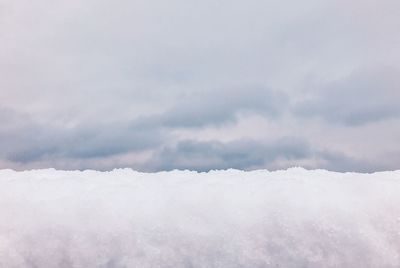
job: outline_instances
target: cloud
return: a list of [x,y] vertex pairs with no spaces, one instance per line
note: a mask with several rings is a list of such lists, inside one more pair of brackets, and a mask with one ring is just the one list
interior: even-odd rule
[[[234,123],[238,114],[248,112],[262,114],[269,118],[274,118],[278,116],[285,110],[287,103],[287,98],[284,94],[264,88],[250,87],[246,90],[228,90],[195,94],[184,98],[173,107],[162,114],[151,115],[126,122],[95,122],[88,124],[79,124],[71,128],[55,125],[40,123],[26,115],[18,113],[9,109],[2,112],[4,118],[7,118],[8,125],[3,124],[3,133],[2,137],[4,142],[0,144],[3,149],[3,154],[7,160],[23,163],[37,161],[44,157],[71,158],[83,159],[88,158],[102,158],[119,154],[150,149],[154,150],[162,144],[166,145],[169,140],[169,132],[177,128],[198,128],[210,126],[220,126],[230,123]],[[12,126],[13,122],[17,122],[18,126]]]
[[[292,136],[270,140],[241,138],[228,142],[223,142],[217,139],[205,141],[194,139],[185,139],[173,134],[176,128],[194,128],[191,124],[181,124],[172,126],[164,123],[160,118],[172,118],[176,114],[168,111],[165,115],[149,117],[157,120],[144,120],[143,118],[129,122],[79,125],[72,127],[42,124],[23,114],[3,108],[1,113],[0,146],[3,165],[15,164],[18,169],[38,167],[55,167],[71,169],[77,169],[96,168],[104,170],[120,167],[131,166],[138,170],[149,171],[154,171],[178,169],[188,169],[202,171],[233,168],[249,170],[259,168],[278,169],[293,166],[304,166],[310,168],[324,168],[337,171],[358,171],[367,172],[395,167],[386,165],[381,161],[372,161],[347,155],[332,148],[315,148],[313,141],[300,136],[296,137]],[[231,105],[232,114],[227,117],[231,118],[240,110],[246,108],[247,101],[242,102],[238,101],[235,105]],[[124,155],[137,154],[142,152],[149,152],[147,157],[123,157]],[[204,120],[202,127],[214,124],[216,122]],[[230,121],[226,117],[224,124]],[[252,109],[258,109],[255,105]]]
[[354,156],[349,156],[341,152],[325,150],[317,150],[313,153],[316,160],[317,158],[317,163],[308,167],[313,168],[318,168],[325,169],[338,172],[361,172],[368,173],[387,170],[389,168],[387,164],[382,162],[377,162],[365,159],[364,156],[358,156],[358,158],[352,157]]
[[21,163],[26,163],[38,161],[47,158],[68,159],[103,158],[128,152],[141,151],[154,148],[160,145],[168,136],[162,129],[147,128],[139,126],[133,127],[128,124],[120,123],[112,123],[102,124],[96,123],[84,125],[78,125],[70,128],[62,126],[44,124],[37,122],[25,115],[21,115],[9,109],[3,109],[2,115],[6,115],[7,121],[3,120],[0,135],[0,145],[2,157],[8,160]]
[[254,140],[249,140],[242,139],[229,142],[221,142],[216,140],[210,141],[182,140],[173,146],[166,146],[155,152],[148,162],[139,167],[139,170],[150,171],[155,171],[179,169],[186,169],[200,171],[205,171],[231,168],[244,170],[265,169],[274,170],[296,166],[301,166],[312,169],[323,168],[333,171],[343,172],[347,171],[354,172],[366,172],[381,171],[389,168],[380,162],[373,162],[366,159],[361,156],[357,158],[353,156],[347,155],[343,152],[316,148],[309,142],[299,137],[285,137],[273,141],[265,142]]
[[[397,153],[397,124],[400,119],[397,102],[400,64],[397,2],[389,0],[377,1],[322,1],[308,0],[297,3],[290,1],[203,1],[196,3],[178,0],[120,1],[113,3],[109,1],[43,0],[40,4],[6,0],[0,3],[0,74],[0,107],[7,107],[0,111],[0,163],[18,162],[19,168],[47,167],[61,163],[63,167],[139,166],[135,159],[114,162],[117,156],[146,152],[161,155],[162,150],[190,140],[195,142],[213,140],[227,151],[230,146],[235,150],[237,144],[226,144],[227,140],[250,140],[262,145],[285,137],[298,136],[314,148],[338,153],[359,169],[361,164],[346,158],[359,140],[357,135],[370,125],[369,133],[375,133],[382,146],[365,141],[363,154],[378,163]],[[215,153],[221,168],[239,164],[215,149],[209,149]],[[254,148],[255,155],[243,167],[264,161]],[[265,124],[262,129],[251,118],[261,118]],[[327,161],[322,154],[315,154],[322,166]],[[273,166],[286,167],[293,163],[282,161]],[[398,167],[393,159],[389,168]],[[343,168],[345,163],[332,160]],[[249,132],[260,132],[256,138]],[[394,133],[389,138],[381,133]],[[349,132],[349,126],[359,131]]]
[[172,128],[198,128],[212,126],[221,126],[231,123],[235,123],[238,114],[243,113],[249,113],[258,114],[270,118],[275,119],[288,109],[288,97],[282,92],[274,91],[268,88],[250,86],[237,89],[229,89],[210,91],[195,93],[183,97],[171,108],[161,114],[144,117],[138,119],[132,124],[157,128],[161,127]]
[[357,126],[392,118],[400,118],[400,107],[397,102],[400,98],[400,73],[397,69],[389,68],[375,69],[370,70],[359,70],[352,73],[346,77],[336,81],[323,85],[315,91],[310,99],[299,103],[294,109],[294,113],[306,117],[320,117],[325,120],[332,123],[337,123],[349,126]]
[[225,143],[217,141],[200,141],[188,140],[180,141],[174,146],[166,146],[154,156],[145,168],[152,170],[157,170],[188,169],[202,171],[208,171],[214,169],[226,169],[230,168],[243,169],[265,168],[270,166],[276,160],[281,159],[294,160],[308,157],[311,153],[308,145],[305,141],[294,138],[284,138],[268,144],[252,140],[239,140]]

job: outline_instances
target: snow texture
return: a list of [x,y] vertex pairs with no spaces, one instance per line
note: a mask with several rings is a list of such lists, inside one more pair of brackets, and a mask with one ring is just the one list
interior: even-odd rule
[[288,170],[271,172],[264,170],[248,172],[233,170],[199,173],[188,171],[177,171],[153,173],[141,173],[126,169],[120,169],[109,172],[40,170],[20,172],[9,170],[0,170],[0,267],[175,267],[400,267],[400,171],[382,172],[372,174],[338,173],[321,170],[308,171],[300,168],[293,168]]

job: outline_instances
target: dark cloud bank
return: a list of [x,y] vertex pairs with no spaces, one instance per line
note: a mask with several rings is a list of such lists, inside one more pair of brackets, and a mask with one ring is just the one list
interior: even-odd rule
[[[83,169],[92,168],[92,161],[132,152],[152,151],[151,156],[143,163],[137,165],[133,164],[136,169],[144,171],[155,171],[181,169],[204,171],[233,168],[247,170],[264,168],[275,169],[296,165],[302,165],[309,168],[326,168],[339,171],[362,171],[367,172],[382,169],[378,164],[372,164],[362,159],[354,159],[338,152],[314,148],[309,141],[296,135],[281,137],[268,142],[252,139],[240,139],[224,142],[215,139],[204,141],[189,139],[174,139],[171,133],[177,129],[200,129],[208,126],[221,128],[225,125],[234,125],[240,112],[246,112],[261,115],[269,120],[277,120],[285,113],[291,114],[288,96],[277,94],[267,89],[247,90],[245,95],[203,95],[195,100],[191,99],[181,102],[164,113],[141,117],[128,123],[102,124],[94,123],[75,127],[70,129],[40,124],[10,111],[3,110],[12,120],[5,120],[1,134],[2,157],[11,162],[34,167],[49,167],[49,162],[57,166],[60,160],[67,160],[67,164],[62,164],[58,168],[74,168]],[[125,166],[106,166],[95,168],[106,169]],[[68,163],[69,159],[79,159],[79,163]],[[318,164],[307,161],[309,159],[318,159]],[[311,115],[325,117],[325,112]],[[310,107],[314,107],[309,104],[301,104]]]

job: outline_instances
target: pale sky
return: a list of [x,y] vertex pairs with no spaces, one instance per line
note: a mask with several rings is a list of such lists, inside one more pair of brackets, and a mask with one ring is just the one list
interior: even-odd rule
[[215,0],[194,1],[180,0],[129,0],[107,1],[53,0],[31,1],[0,0],[0,168],[27,169],[45,168],[106,170],[122,167],[129,167],[143,171],[190,169],[201,171],[230,168],[247,169],[266,168],[272,170],[297,166],[343,171],[368,172],[400,168],[400,2],[396,0],[317,1]]

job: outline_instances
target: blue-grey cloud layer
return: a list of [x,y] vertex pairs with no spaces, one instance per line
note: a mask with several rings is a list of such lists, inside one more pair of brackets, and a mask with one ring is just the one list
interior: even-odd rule
[[226,168],[283,168],[295,165],[345,171],[369,171],[399,168],[400,156],[397,138],[400,134],[400,57],[399,48],[400,6],[397,1],[304,1],[300,3],[285,1],[211,1],[193,2],[174,0],[167,3],[159,0],[110,2],[106,1],[44,1],[39,4],[6,0],[0,3],[0,166],[19,169],[48,167],[105,169],[128,166],[142,170],[151,171],[177,168],[203,170]]
[[312,99],[303,102],[293,111],[308,117],[313,116],[320,117],[332,123],[340,123],[346,125],[360,125],[392,118],[396,118],[400,117],[400,107],[399,103],[400,97],[400,72],[389,68],[376,69],[365,71],[359,71],[349,74],[349,76],[326,85],[322,92],[320,88],[312,97]]

